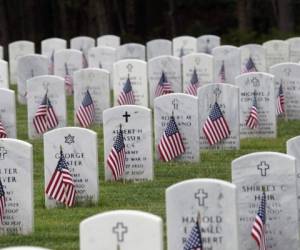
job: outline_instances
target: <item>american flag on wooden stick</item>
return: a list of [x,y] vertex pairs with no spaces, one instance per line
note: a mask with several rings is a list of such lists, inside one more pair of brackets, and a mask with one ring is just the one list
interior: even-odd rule
[[0,122],[0,138],[7,138],[7,134],[5,129],[1,121]]
[[91,96],[89,90],[87,90],[83,99],[82,103],[76,113],[76,116],[79,122],[82,127],[86,128],[90,126],[94,120],[95,116],[95,110],[93,101]]
[[124,85],[122,90],[119,95],[117,101],[119,105],[126,105],[135,104],[135,100],[134,93],[132,87],[132,85],[129,76],[128,77]]
[[193,72],[192,77],[190,81],[189,85],[188,85],[186,90],[185,93],[195,96],[197,96],[197,90],[199,87],[200,86],[197,73],[196,69],[194,69]]
[[245,67],[243,71],[243,73],[253,72],[257,72],[257,69],[253,60],[251,56],[250,55],[245,65]]
[[159,96],[171,93],[173,93],[172,87],[171,83],[169,83],[165,74],[164,71],[163,71],[161,75],[160,79],[157,85],[155,92],[155,97],[159,97]]
[[284,95],[282,83],[281,83],[279,87],[277,98],[277,114],[279,115],[285,112],[285,97]]
[[203,129],[204,134],[208,141],[210,145],[213,145],[230,136],[230,130],[226,120],[225,119],[220,108],[219,104],[216,102],[215,103],[209,114],[209,115],[204,124]]
[[49,66],[48,70],[50,75],[53,75],[54,73],[54,56],[55,50],[53,49],[51,53],[49,62]]
[[71,175],[68,167],[68,163],[66,161],[61,147],[60,152],[60,157],[56,168],[55,169],[49,182],[46,189],[46,193],[49,197],[54,199],[65,204],[66,206],[70,207],[74,205],[75,203],[75,196],[76,192],[75,190],[75,186],[72,175]]
[[256,93],[254,93],[253,97],[253,101],[251,109],[248,117],[246,121],[246,126],[250,128],[251,129],[257,128],[258,124],[258,117],[257,104]]
[[41,134],[49,130],[58,126],[58,119],[49,99],[46,93],[42,101],[37,110],[33,119],[33,124],[38,134]]
[[117,180],[121,178],[124,174],[125,170],[125,158],[126,154],[125,153],[125,147],[122,129],[120,125],[120,128],[117,134],[117,136],[109,155],[107,159],[107,163],[109,167],[112,172],[114,179]]
[[67,92],[70,95],[72,95],[73,91],[73,78],[70,74],[67,64],[66,62],[65,64],[65,84]]
[[198,220],[197,220],[195,224],[192,229],[188,239],[186,243],[185,242],[184,250],[202,250],[203,248],[201,232],[200,224]]
[[251,235],[256,242],[258,246],[259,250],[266,250],[266,238],[265,234],[266,230],[266,196],[265,191],[263,191],[260,204],[259,207],[258,212],[256,216],[252,227],[251,234]]
[[6,205],[5,192],[0,178],[0,220],[1,224],[3,224],[3,220],[4,218]]
[[176,123],[175,120],[174,116],[172,115],[162,136],[158,145],[158,150],[160,154],[160,157],[162,160],[167,162],[179,156],[185,152],[185,149],[182,138]]
[[225,83],[226,79],[225,74],[225,64],[223,59],[222,63],[218,76],[219,76],[219,80],[221,83]]

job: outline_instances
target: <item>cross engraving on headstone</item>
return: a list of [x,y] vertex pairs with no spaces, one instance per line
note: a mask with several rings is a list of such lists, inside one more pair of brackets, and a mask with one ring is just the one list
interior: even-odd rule
[[178,110],[179,103],[178,98],[177,100],[176,98],[172,100],[173,109],[176,110]]
[[128,118],[132,116],[126,111],[124,115],[122,116],[125,118],[125,122],[128,123]]
[[261,176],[265,176],[267,175],[267,171],[270,167],[269,164],[266,163],[266,161],[262,161],[257,165],[257,169],[261,171],[260,172]]
[[130,72],[131,74],[133,67],[133,65],[132,64],[128,64],[126,67],[129,73]]
[[253,77],[251,80],[251,84],[252,82],[254,87],[258,87],[260,84],[259,78],[258,80],[256,77]]
[[198,65],[200,64],[201,60],[199,57],[196,57],[195,60],[195,64]]
[[194,195],[194,198],[198,200],[198,205],[201,206],[205,206],[205,199],[208,198],[208,193],[205,192],[204,189],[199,189],[198,192],[197,191]]
[[118,243],[119,242],[123,242],[124,240],[124,236],[127,232],[128,234],[128,227],[127,227],[122,223],[124,222],[117,222],[116,226],[113,227],[112,230],[115,235],[116,233]]
[[42,84],[45,91],[47,90],[50,83],[48,82],[43,82]]
[[284,68],[284,70],[283,70],[286,75],[286,76],[290,76],[291,70],[291,68]]
[[7,151],[4,147],[0,147],[0,160],[4,160],[5,158],[6,153],[7,155]]

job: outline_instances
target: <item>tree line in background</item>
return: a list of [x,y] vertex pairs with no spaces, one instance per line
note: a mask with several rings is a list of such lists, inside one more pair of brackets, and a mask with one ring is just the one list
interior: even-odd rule
[[32,40],[38,43],[43,39],[51,37],[59,37],[67,39],[80,35],[96,37],[103,34],[116,34],[122,36],[122,42],[139,42],[144,43],[149,40],[157,38],[172,38],[179,35],[189,35],[198,36],[204,34],[214,34],[222,36],[224,42],[238,45],[250,42],[260,42],[273,38],[284,38],[296,35],[300,28],[300,16],[295,14],[300,10],[300,0],[188,0],[23,0],[0,0],[0,44],[5,46],[10,42],[22,39]]

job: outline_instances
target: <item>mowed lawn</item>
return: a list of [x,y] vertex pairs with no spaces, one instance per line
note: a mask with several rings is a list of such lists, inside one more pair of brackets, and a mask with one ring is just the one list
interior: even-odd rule
[[[18,139],[25,140],[33,144],[34,172],[34,215],[35,222],[34,233],[29,236],[0,236],[0,247],[22,245],[26,245],[39,246],[47,248],[60,250],[79,249],[79,223],[84,219],[95,214],[106,211],[120,209],[131,209],[140,210],[152,213],[162,217],[165,223],[165,192],[166,188],[175,183],[192,178],[215,178],[231,181],[231,161],[240,156],[249,153],[259,151],[267,151],[286,152],[286,140],[300,134],[300,121],[287,121],[280,120],[278,123],[278,135],[277,139],[247,139],[241,141],[241,149],[236,151],[227,151],[205,152],[201,153],[201,162],[196,164],[172,162],[170,163],[162,163],[155,160],[154,175],[154,181],[141,183],[104,182],[103,136],[102,127],[95,126],[92,129],[98,133],[99,170],[100,188],[100,200],[96,206],[68,208],[62,208],[47,210],[44,206],[44,182],[43,159],[43,145],[42,140],[28,140],[27,131],[27,111],[26,106],[17,104],[17,121]],[[73,100],[69,96],[68,101],[68,125],[73,126]],[[166,234],[165,236],[165,246],[166,244]],[[11,89],[15,89],[14,85]]]

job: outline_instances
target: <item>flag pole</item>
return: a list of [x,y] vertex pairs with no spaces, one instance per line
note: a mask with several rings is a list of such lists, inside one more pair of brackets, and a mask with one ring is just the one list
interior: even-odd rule
[[[289,121],[288,120],[287,113],[286,105],[286,101],[284,104],[284,114],[285,122]],[[284,84],[282,84],[283,92],[283,96],[285,93],[285,91]],[[285,100],[285,95],[284,98]]]
[[[124,166],[124,172],[122,177],[122,182],[123,182],[123,184],[125,184],[125,178],[124,178],[124,175],[125,175],[125,166]],[[119,132],[122,132],[122,124],[120,122],[119,129],[121,130]],[[129,76],[129,75],[128,75]],[[125,154],[126,155],[126,154]],[[126,164],[125,164],[126,165]]]

